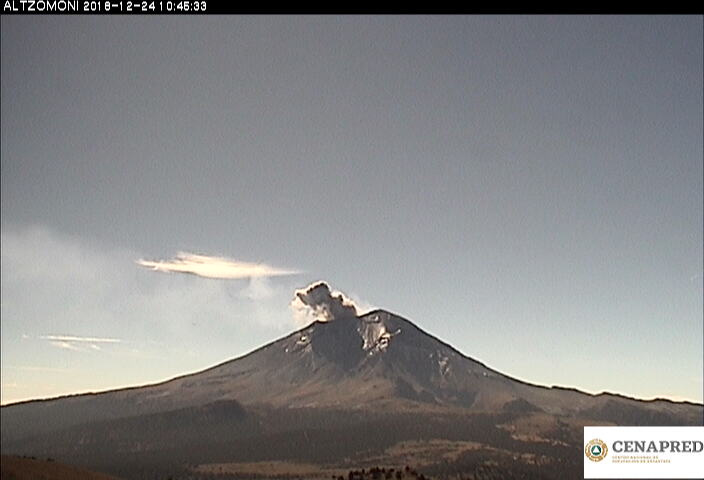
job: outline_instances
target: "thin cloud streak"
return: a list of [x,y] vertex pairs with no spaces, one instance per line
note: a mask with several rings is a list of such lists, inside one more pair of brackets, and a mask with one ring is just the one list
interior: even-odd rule
[[62,349],[81,352],[90,351],[102,351],[102,348],[97,344],[115,344],[122,343],[122,339],[99,337],[87,337],[67,335],[43,335],[38,337],[43,340],[48,340],[50,345]]
[[68,342],[58,341],[51,341],[49,344],[58,348],[75,351],[80,351],[83,350],[73,344]]
[[89,337],[74,336],[60,335],[47,335],[43,336],[40,336],[41,339],[57,341],[68,342],[76,342],[99,343],[120,343],[123,341],[121,339],[111,338]]
[[201,277],[219,279],[239,279],[294,275],[303,272],[274,267],[261,263],[244,262],[222,257],[210,256],[185,252],[178,252],[174,259],[155,261],[140,259],[135,262],[139,265],[157,271],[163,272],[193,274]]

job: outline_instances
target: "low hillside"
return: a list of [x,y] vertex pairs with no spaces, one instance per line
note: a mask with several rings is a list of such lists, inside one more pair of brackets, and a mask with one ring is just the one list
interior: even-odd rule
[[31,457],[24,457],[4,455],[0,457],[0,477],[3,480],[117,480],[117,477],[110,476],[105,474],[93,472],[54,461],[51,459],[42,459]]

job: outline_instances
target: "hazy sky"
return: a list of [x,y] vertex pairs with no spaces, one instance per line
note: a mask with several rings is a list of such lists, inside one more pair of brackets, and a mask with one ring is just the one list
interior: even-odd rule
[[[1,17],[2,300],[2,402],[157,381],[238,356],[297,328],[288,306],[295,289],[322,278],[365,305],[393,310],[493,368],[529,381],[650,397],[702,400],[703,235],[702,17],[157,17]],[[136,261],[192,261],[179,251],[229,258],[230,268],[256,268],[280,274],[215,279],[149,270]]]

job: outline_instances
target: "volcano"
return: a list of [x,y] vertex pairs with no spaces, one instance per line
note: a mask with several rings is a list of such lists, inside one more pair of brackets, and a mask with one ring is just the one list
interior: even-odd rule
[[613,394],[592,395],[572,389],[533,385],[498,372],[418,328],[414,323],[388,311],[376,310],[360,316],[349,315],[329,321],[319,321],[252,352],[203,371],[149,386],[19,403],[2,407],[2,453],[42,455],[71,461],[134,479],[168,471],[172,477],[210,474],[209,465],[241,465],[256,462],[305,462],[329,469],[375,463],[412,463],[424,466],[430,474],[441,475],[473,471],[491,464],[499,472],[538,472],[538,478],[557,478],[566,468],[581,472],[581,426],[597,424],[642,425],[702,425],[703,405],[665,400],[644,401]]

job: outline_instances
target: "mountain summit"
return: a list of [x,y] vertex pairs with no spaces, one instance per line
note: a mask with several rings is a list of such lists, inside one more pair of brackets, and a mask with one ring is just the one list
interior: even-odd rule
[[[436,439],[452,440],[455,448],[484,449],[486,458],[519,458],[510,452],[540,452],[557,473],[564,468],[579,470],[582,461],[577,455],[567,467],[560,461],[581,443],[581,426],[591,424],[652,425],[701,425],[704,411],[702,405],[664,400],[643,401],[612,394],[593,395],[570,389],[529,384],[496,371],[418,328],[413,322],[385,310],[375,310],[362,315],[344,296],[331,293],[329,287],[317,285],[299,293],[300,306],[318,318],[307,326],[243,356],[208,369],[149,386],[20,403],[2,407],[2,453],[46,455],[69,460],[79,458],[88,467],[104,468],[112,473],[140,479],[146,464],[172,465],[173,458],[190,463],[292,459],[303,461],[337,462],[341,458],[366,458],[372,437],[380,450],[390,456],[409,448],[398,443]],[[124,456],[137,454],[126,471]],[[475,467],[485,456],[472,456]],[[521,464],[518,470],[534,468]]]
[[278,408],[312,408],[372,409],[391,405],[397,410],[435,410],[447,408],[486,412],[496,412],[519,409],[563,415],[572,415],[614,404],[637,406],[647,418],[665,412],[689,411],[686,406],[665,400],[646,402],[611,394],[591,395],[571,389],[542,387],[518,380],[491,369],[425,332],[408,320],[384,310],[376,310],[360,316],[346,316],[326,321],[315,321],[306,327],[243,356],[199,372],[154,385],[30,402],[3,407],[2,432],[29,433],[36,427],[39,431],[91,421],[145,414],[203,405],[218,401],[236,401],[245,406],[263,405]]

